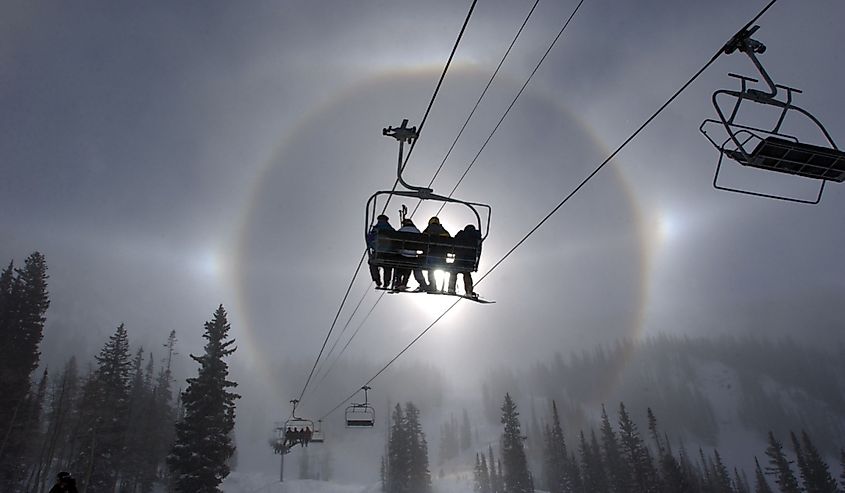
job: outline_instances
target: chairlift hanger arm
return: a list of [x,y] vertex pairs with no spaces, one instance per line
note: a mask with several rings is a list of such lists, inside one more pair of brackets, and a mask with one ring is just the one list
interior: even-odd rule
[[748,90],[762,97],[774,98],[777,94],[777,87],[755,54],[763,54],[766,50],[766,46],[762,43],[750,37],[761,27],[755,24],[753,27],[745,27],[735,34],[721,50],[726,54],[731,54],[735,51],[739,51],[747,55],[751,60],[768,86],[769,91],[761,91],[754,89]]
[[405,164],[403,159],[404,153],[404,146],[406,142],[410,144],[412,148],[415,144],[419,136],[419,132],[417,131],[417,127],[407,127],[408,119],[404,119],[399,127],[388,126],[387,128],[383,128],[382,133],[385,136],[392,137],[398,141],[399,145],[399,149],[397,169],[397,179],[405,188],[422,192],[432,192],[431,188],[415,186],[406,182],[402,176]]

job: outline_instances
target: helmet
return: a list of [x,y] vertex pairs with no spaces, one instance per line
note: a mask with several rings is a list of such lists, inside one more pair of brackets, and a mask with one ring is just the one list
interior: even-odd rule
[[440,224],[439,218],[436,216],[434,216],[430,218],[428,223],[431,224]]

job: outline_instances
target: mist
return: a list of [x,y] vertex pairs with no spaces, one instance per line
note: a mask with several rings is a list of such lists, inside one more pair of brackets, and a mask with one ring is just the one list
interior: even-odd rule
[[[436,491],[472,487],[475,454],[497,446],[503,429],[496,414],[508,392],[519,406],[523,427],[539,426],[527,443],[531,472],[542,479],[542,425],[549,423],[551,400],[560,407],[570,448],[600,422],[602,404],[613,420],[622,401],[646,435],[646,409],[651,407],[668,435],[694,453],[700,445],[753,476],[753,455],[762,456],[770,429],[787,442],[789,433],[823,421],[811,436],[829,457],[843,446],[840,371],[816,375],[810,361],[834,365],[841,354],[845,266],[836,260],[845,247],[841,185],[829,181],[820,204],[808,206],[717,191],[711,186],[719,154],[697,130],[703,119],[716,117],[710,99],[716,89],[737,87],[729,72],[758,76],[743,54],[722,55],[653,122],[502,262],[496,264],[717,51],[765,2],[678,5],[652,0],[623,5],[607,0],[586,0],[491,138],[493,130],[577,3],[540,2],[457,143],[452,142],[534,2],[479,1],[403,175],[408,182],[425,186],[443,162],[431,188],[446,195],[475,158],[454,197],[492,205],[490,228],[481,256],[475,291],[494,305],[463,301],[438,320],[455,298],[375,291],[364,264],[366,200],[396,180],[397,142],[381,135],[386,126],[419,125],[470,2],[312,3],[259,1],[247,6],[218,2],[64,5],[8,4],[0,19],[0,261],[20,266],[33,251],[46,255],[50,301],[33,382],[76,357],[82,376],[97,366],[94,358],[120,323],[126,324],[131,348],[160,369],[169,332],[175,329],[174,392],[197,374],[196,356],[204,351],[203,327],[220,303],[226,308],[236,349],[227,361],[239,395],[235,428],[237,467],[228,491],[256,489],[278,477],[280,463],[267,441],[291,414],[290,399],[301,399],[297,414],[323,423],[327,443],[308,447],[316,463],[329,451],[333,482],[351,487],[376,485],[393,407],[411,401],[419,410]],[[843,140],[845,125],[836,91],[844,79],[840,2],[822,0],[811,4],[778,2],[759,19],[755,35],[768,49],[758,57],[777,83],[802,88],[795,101],[820,120],[836,142]],[[732,164],[723,170],[725,183],[771,193],[812,197],[817,182]],[[441,462],[442,427],[465,412],[473,425],[473,447]],[[377,418],[373,430],[345,429],[344,411],[366,384]],[[765,365],[743,367],[762,353],[776,359],[795,354],[792,381]],[[451,205],[438,215],[453,235],[468,218]],[[413,211],[417,201],[393,199],[386,211],[395,227],[403,204]],[[421,228],[440,206],[424,200],[413,219]],[[303,451],[298,446],[286,458],[286,476],[295,479]],[[817,144],[810,128],[789,120],[784,128]],[[752,110],[743,118],[770,121],[772,114]],[[763,418],[754,413],[761,407],[785,410]],[[602,357],[613,371],[596,377]],[[673,378],[681,368],[689,378],[684,386]]]

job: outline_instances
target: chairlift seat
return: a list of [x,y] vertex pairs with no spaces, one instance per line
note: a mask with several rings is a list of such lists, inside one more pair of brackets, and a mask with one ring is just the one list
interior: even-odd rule
[[365,404],[353,404],[346,408],[345,416],[347,428],[369,428],[374,427],[375,419],[375,412],[372,406]]
[[727,154],[743,165],[816,179],[827,180],[841,182],[845,181],[845,152],[830,148],[788,140],[772,136],[768,136],[760,141],[747,158],[740,151],[732,151]]
[[347,419],[347,427],[374,427],[374,422],[369,419]]

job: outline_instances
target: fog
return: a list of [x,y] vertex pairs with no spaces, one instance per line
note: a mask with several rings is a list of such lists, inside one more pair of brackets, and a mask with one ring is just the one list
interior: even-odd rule
[[[42,366],[61,366],[71,354],[88,363],[119,323],[125,322],[133,348],[142,346],[156,355],[171,329],[177,331],[179,383],[197,371],[188,355],[202,351],[202,327],[220,302],[227,308],[238,349],[228,360],[239,391],[237,434],[239,470],[276,474],[279,459],[266,444],[275,423],[288,417],[330,328],[364,248],[366,198],[376,191],[389,190],[395,180],[397,145],[380,131],[405,119],[418,126],[468,7],[469,2],[258,2],[247,5],[221,2],[103,2],[86,5],[13,2],[4,6],[0,22],[0,260],[20,262],[36,249],[48,258],[51,301],[42,347]],[[776,341],[787,335],[812,348],[841,345],[842,296],[845,292],[843,188],[831,182],[817,207],[718,192],[711,185],[718,154],[697,130],[702,120],[715,117],[709,97],[717,88],[736,88],[728,72],[756,75],[747,57],[725,54],[604,169],[476,288],[491,305],[462,302],[369,385],[380,423],[375,431],[343,430],[343,400],[366,383],[453,302],[447,297],[374,293],[364,265],[350,291],[321,361],[297,412],[324,419],[338,479],[361,483],[375,482],[390,404],[412,401],[420,407],[434,457],[441,423],[464,408],[482,423],[482,383],[497,371],[521,373],[563,355],[662,334],[704,337],[731,334]],[[478,274],[485,273],[764,6],[764,2],[621,2],[587,0],[458,188],[455,197],[490,204],[494,211]],[[837,90],[844,80],[840,1],[778,2],[761,20],[756,37],[769,47],[760,59],[776,82],[802,88],[795,101],[819,117],[835,140],[845,139],[845,123]],[[531,6],[529,2],[479,2],[404,175],[412,184],[427,184]],[[432,187],[445,194],[455,185],[576,4],[542,1]],[[804,180],[731,165],[722,178],[735,184],[805,196],[814,188]],[[618,381],[587,405],[592,420],[603,401],[616,408]],[[450,233],[462,228],[466,219],[448,207],[440,216]],[[439,205],[423,204],[414,219],[421,226]],[[496,440],[497,427],[489,422],[478,431],[484,441]],[[387,210],[395,226],[401,201],[394,199]]]

